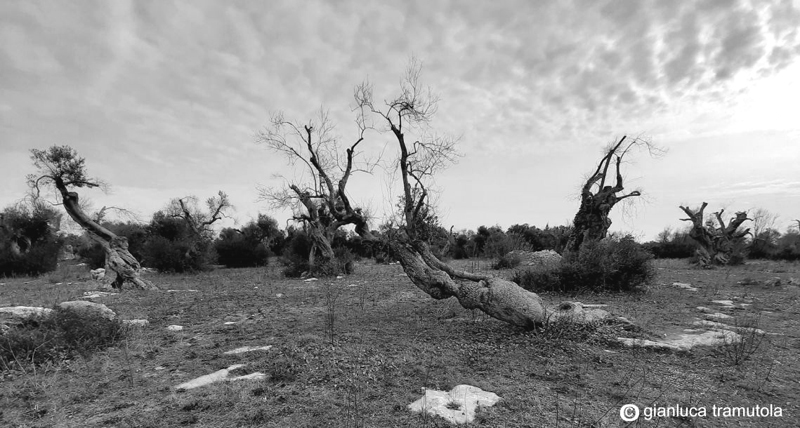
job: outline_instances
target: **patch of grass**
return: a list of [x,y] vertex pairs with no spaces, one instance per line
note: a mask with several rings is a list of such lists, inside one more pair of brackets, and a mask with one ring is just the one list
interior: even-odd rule
[[125,328],[120,321],[107,319],[99,315],[89,314],[80,314],[74,311],[57,307],[46,316],[32,318],[13,326],[0,337],[0,369],[5,370],[16,368],[23,370],[31,366],[36,366],[48,363],[59,363],[78,355],[87,356],[94,352],[111,346],[124,337]]

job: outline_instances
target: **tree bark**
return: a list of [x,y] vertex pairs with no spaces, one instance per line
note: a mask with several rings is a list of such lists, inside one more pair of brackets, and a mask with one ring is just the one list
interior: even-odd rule
[[692,221],[692,227],[688,235],[700,246],[695,253],[700,264],[705,267],[716,265],[728,265],[738,246],[750,230],[738,231],[738,229],[744,221],[749,220],[745,212],[738,212],[734,218],[726,225],[722,217],[724,210],[714,213],[720,227],[716,228],[707,226],[704,221],[704,211],[708,204],[704,202],[696,212],[685,206],[679,206],[689,217],[682,221]]
[[116,235],[93,220],[85,214],[79,204],[79,195],[75,192],[70,192],[60,178],[56,177],[54,181],[57,188],[61,194],[64,207],[71,218],[88,232],[98,242],[102,245],[106,254],[106,276],[109,272],[114,272],[116,276],[111,282],[112,287],[121,289],[126,282],[135,288],[149,290],[158,290],[155,285],[140,277],[141,265],[128,250],[127,238]]

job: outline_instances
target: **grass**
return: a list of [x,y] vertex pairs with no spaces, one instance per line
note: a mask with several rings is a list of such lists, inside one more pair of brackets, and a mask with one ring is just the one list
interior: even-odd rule
[[[800,426],[800,402],[797,319],[800,314],[800,291],[795,286],[767,287],[736,284],[746,277],[760,280],[777,276],[800,277],[800,265],[782,263],[750,265],[718,270],[695,269],[683,261],[657,261],[658,278],[645,292],[630,294],[541,294],[549,304],[565,300],[609,304],[608,309],[635,322],[642,331],[623,331],[621,326],[601,324],[577,329],[560,323],[539,331],[524,331],[464,309],[451,300],[435,301],[414,287],[398,265],[359,264],[353,276],[310,282],[282,278],[279,266],[248,269],[222,269],[196,275],[149,274],[151,280],[166,290],[199,290],[195,292],[161,292],[129,291],[99,300],[125,318],[147,318],[150,326],[132,330],[113,347],[40,367],[36,371],[0,370],[0,425],[40,427],[96,426],[141,427],[187,426],[206,427],[450,427],[440,418],[410,413],[405,406],[421,397],[423,388],[449,390],[459,384],[471,384],[502,397],[497,405],[479,411],[473,426],[500,427],[622,427],[618,409],[624,404],[702,406],[782,406],[783,418],[666,418],[635,423],[631,426]],[[709,301],[724,298],[753,302],[747,313],[762,314],[757,325],[772,334],[736,365],[719,349],[701,349],[680,353],[621,348],[615,337],[678,332],[698,316],[697,306],[709,306]],[[79,297],[97,284],[81,281],[56,285],[46,277],[3,279],[0,305],[48,306]],[[175,391],[175,385],[236,364],[248,364],[234,375],[261,372],[267,376],[263,380],[223,382],[183,392]],[[242,346],[274,345],[272,349],[227,356],[223,352]],[[463,261],[461,269],[489,270],[489,262]],[[700,286],[694,294],[671,286],[674,281]],[[165,330],[171,323],[185,326],[179,333]]]

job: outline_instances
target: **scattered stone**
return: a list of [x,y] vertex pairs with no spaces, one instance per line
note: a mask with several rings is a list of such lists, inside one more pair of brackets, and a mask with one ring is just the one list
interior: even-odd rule
[[532,266],[541,268],[545,270],[550,270],[558,268],[562,260],[562,256],[553,250],[545,250],[533,252],[521,250],[515,250],[508,253],[507,256],[519,258],[521,260],[521,264],[525,266]]
[[101,280],[105,278],[105,269],[103,268],[99,268],[90,271],[92,279],[95,280]]
[[765,281],[764,282],[764,286],[769,287],[777,287],[782,285],[782,279],[779,277],[774,277]]
[[109,320],[112,320],[116,318],[116,313],[103,304],[86,301],[67,301],[59,304],[60,308],[72,311],[82,315],[90,315],[100,316]]
[[719,305],[733,307],[734,305],[733,301],[731,300],[714,300],[710,302]]
[[674,282],[672,285],[676,287],[690,291],[698,291],[698,288],[692,286],[691,284],[678,282]]
[[165,370],[167,368],[163,366],[156,366],[154,369],[157,371]]
[[188,390],[207,385],[221,381],[252,380],[257,380],[266,378],[265,374],[258,372],[256,372],[246,375],[229,378],[228,379],[229,373],[245,366],[245,364],[236,364],[229,367],[207,375],[202,376],[174,387],[178,390]]
[[53,310],[48,308],[23,306],[15,306],[13,307],[0,307],[0,314],[5,318],[27,319],[35,317],[40,317],[49,315]]
[[192,389],[221,381],[228,377],[230,372],[245,366],[245,364],[236,364],[224,369],[220,370],[207,375],[201,376],[190,381],[181,384],[175,387],[177,390],[185,390]]
[[225,352],[223,352],[227,355],[238,354],[254,351],[267,351],[271,349],[273,345],[268,345],[264,346],[246,346],[238,348]]
[[432,415],[437,415],[454,424],[470,423],[474,420],[477,407],[491,407],[499,401],[500,397],[493,393],[484,391],[474,386],[468,385],[458,385],[448,392],[425,389],[425,393],[423,397],[407,406],[411,411],[417,413],[426,412]]
[[198,290],[194,289],[187,289],[179,290],[175,289],[171,289],[169,290],[165,290],[168,292],[198,292]]
[[590,307],[594,305],[587,306],[579,302],[562,302],[557,308],[551,308],[547,310],[547,321],[552,322],[563,319],[567,319],[571,322],[583,324],[597,322],[608,319],[610,315],[607,311]]
[[281,293],[277,293],[276,296],[278,298],[282,298],[284,295]]
[[181,331],[185,328],[183,326],[177,325],[170,325],[165,328],[169,331]]
[[337,281],[339,279],[343,279],[343,277],[341,276],[336,276]]
[[236,324],[236,322],[230,321],[226,322],[224,322],[224,325],[232,325]]
[[697,326],[701,326],[713,328],[720,330],[731,331],[735,331],[741,333],[745,332],[749,333],[764,334],[766,333],[764,331],[756,328],[748,327],[744,327],[732,326],[727,324],[711,321],[703,320],[693,322],[693,325]]
[[734,318],[732,316],[717,312],[713,312],[715,313],[706,313],[704,316],[709,319],[723,320],[732,319]]
[[[798,278],[789,278],[786,283],[789,285],[800,286],[800,280],[796,279]],[[0,285],[2,285],[1,283]]]
[[697,346],[713,346],[728,343],[737,342],[741,340],[741,336],[733,331],[725,330],[720,331],[706,331],[700,334],[691,333],[681,334],[679,336],[658,341],[654,341],[642,339],[624,338],[617,339],[626,346],[633,347],[644,347],[658,349],[668,349],[682,351],[687,351]]
[[87,299],[92,299],[111,296],[117,295],[119,293],[106,292],[100,291],[97,291],[93,292],[84,292],[84,296],[80,298]]
[[149,325],[149,321],[146,319],[133,319],[129,320],[122,320],[123,324],[134,327],[145,327]]
[[305,282],[309,282],[316,281],[319,279],[317,278],[314,277],[306,279],[302,280]]

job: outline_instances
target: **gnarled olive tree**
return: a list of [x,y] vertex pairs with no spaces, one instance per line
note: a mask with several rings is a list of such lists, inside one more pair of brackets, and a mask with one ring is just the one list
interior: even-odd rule
[[111,271],[116,275],[110,284],[115,288],[122,288],[123,284],[129,284],[133,287],[143,289],[158,289],[155,285],[140,276],[141,266],[128,250],[127,238],[118,236],[95,221],[86,213],[80,204],[79,195],[73,189],[100,187],[101,181],[87,177],[84,158],[78,156],[77,152],[69,146],[53,146],[45,150],[31,149],[33,163],[39,170],[36,174],[28,175],[28,181],[36,199],[40,196],[42,188],[49,187],[55,189],[57,197],[71,218],[88,232],[90,236],[102,245],[106,254],[106,278],[111,278]]
[[323,110],[318,120],[304,125],[285,120],[280,113],[273,115],[270,126],[257,135],[258,142],[265,144],[273,151],[284,154],[291,164],[301,163],[304,167],[301,178],[289,181],[283,188],[260,189],[262,197],[277,207],[292,207],[296,210],[293,219],[303,223],[313,244],[308,259],[311,272],[317,274],[336,274],[333,249],[331,243],[337,230],[346,225],[354,225],[357,233],[369,235],[366,216],[360,208],[354,206],[347,193],[347,183],[355,171],[370,172],[374,163],[367,161],[360,162],[356,165],[357,147],[363,142],[366,128],[362,109],[355,121],[358,127],[358,137],[345,150],[344,159],[339,156],[340,144],[332,135],[332,124]]
[[688,235],[698,243],[699,247],[696,253],[699,262],[702,266],[721,265],[726,265],[732,262],[743,261],[743,256],[740,254],[744,246],[744,238],[750,233],[750,229],[738,230],[743,222],[749,220],[746,212],[738,212],[726,225],[722,217],[724,210],[714,213],[719,224],[718,228],[713,226],[713,220],[704,223],[704,210],[708,204],[704,201],[700,208],[695,210],[682,206],[678,207],[687,214],[689,218],[681,219],[683,221],[691,221],[693,225]]
[[[618,142],[609,146],[593,174],[586,180],[581,190],[581,203],[573,221],[573,227],[566,248],[567,252],[577,252],[584,242],[600,240],[606,237],[612,222],[609,217],[611,209],[618,203],[628,198],[641,196],[641,191],[635,190],[626,194],[619,194],[624,191],[623,179],[620,169],[624,156],[633,148],[644,147],[652,154],[662,151],[649,142],[638,138],[629,141],[625,135]],[[611,163],[615,163],[615,182],[611,186],[611,179],[607,180]]]
[[365,82],[356,88],[355,97],[359,108],[366,109],[377,115],[396,140],[399,155],[397,162],[402,184],[402,218],[399,225],[386,233],[387,244],[413,283],[423,291],[435,299],[457,298],[462,307],[469,309],[478,309],[497,319],[526,328],[544,324],[555,318],[569,317],[578,322],[605,314],[585,310],[579,305],[565,304],[557,308],[547,308],[540,297],[510,281],[489,275],[466,272],[454,268],[435,257],[427,241],[424,218],[429,204],[429,184],[432,176],[453,161],[456,154],[454,139],[432,135],[427,127],[435,112],[438,100],[429,89],[421,87],[419,79],[421,68],[413,59],[401,84],[400,94],[380,107],[374,104],[371,84]]

